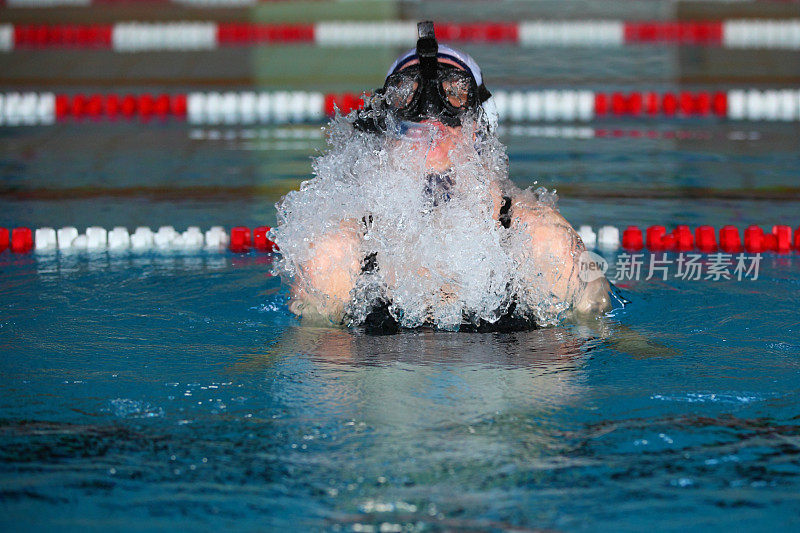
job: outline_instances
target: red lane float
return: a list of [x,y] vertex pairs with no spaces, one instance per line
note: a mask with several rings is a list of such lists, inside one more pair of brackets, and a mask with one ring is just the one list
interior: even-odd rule
[[276,251],[278,249],[276,244],[268,238],[267,233],[272,229],[268,226],[262,226],[254,229],[253,234],[253,245],[256,250],[263,252],[270,253]]
[[635,226],[629,226],[623,231],[622,246],[623,248],[630,251],[638,251],[644,248],[643,236],[641,230]]
[[717,244],[714,227],[704,225],[696,228],[695,233],[695,240],[697,248],[700,252],[707,253],[714,253],[717,249]]
[[719,237],[719,247],[721,251],[728,253],[737,253],[742,251],[742,246],[739,231],[735,226],[727,225],[720,230]]
[[662,242],[666,234],[666,228],[663,226],[649,226],[646,231],[646,247],[652,251],[659,251],[667,249],[666,243]]
[[240,226],[231,229],[230,238],[230,250],[236,253],[248,253],[252,245],[251,233],[249,228]]
[[792,231],[790,226],[784,225],[776,225],[772,227],[772,234],[775,238],[774,250],[779,253],[790,253],[792,246]]
[[763,230],[758,226],[750,226],[745,229],[744,238],[744,249],[750,253],[761,253],[765,251],[767,243],[765,241]]
[[333,116],[336,108],[343,114],[346,114],[355,109],[363,109],[364,103],[362,95],[354,93],[342,93],[338,94],[326,94],[324,100],[324,107],[325,115],[329,116]]
[[11,239],[11,248],[14,253],[25,253],[30,252],[33,248],[34,243],[33,240],[33,235],[31,229],[26,227],[17,227],[12,230]]
[[0,227],[0,253],[4,252],[9,246],[10,242],[9,229]]
[[674,249],[679,252],[690,251],[694,249],[694,239],[688,225],[679,225],[673,230],[674,244]]

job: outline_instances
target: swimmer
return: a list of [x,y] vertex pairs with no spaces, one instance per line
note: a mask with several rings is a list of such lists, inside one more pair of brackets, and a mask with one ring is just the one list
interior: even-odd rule
[[282,266],[292,282],[290,310],[301,316],[388,333],[403,327],[431,326],[449,330],[510,331],[554,324],[569,315],[593,316],[610,309],[609,286],[604,276],[588,282],[580,278],[579,258],[585,247],[571,225],[558,213],[552,192],[520,190],[508,178],[507,156],[494,131],[496,115],[479,67],[469,55],[436,42],[431,21],[418,24],[419,38],[416,48],[400,56],[389,69],[384,86],[376,91],[363,110],[333,121],[328,131],[329,153],[315,160],[315,178],[277,204],[279,222],[273,234],[283,253]]

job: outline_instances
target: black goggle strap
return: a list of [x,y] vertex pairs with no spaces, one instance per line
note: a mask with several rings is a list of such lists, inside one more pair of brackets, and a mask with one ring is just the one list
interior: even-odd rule
[[420,72],[423,78],[430,79],[437,78],[438,64],[437,56],[438,52],[438,44],[435,37],[433,21],[424,21],[417,24],[418,34],[418,39],[416,49],[419,60],[420,68]]
[[486,88],[485,84],[481,83],[478,87],[478,99],[480,104],[482,104],[488,100],[492,95],[490,91]]

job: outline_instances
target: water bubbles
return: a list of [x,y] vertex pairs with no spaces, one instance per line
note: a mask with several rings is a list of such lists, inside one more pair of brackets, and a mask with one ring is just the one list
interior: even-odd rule
[[672,402],[693,403],[712,403],[735,404],[748,404],[763,399],[757,395],[738,393],[684,393],[682,394],[669,395],[663,394],[652,394],[649,399]]
[[318,312],[351,325],[361,325],[374,308],[384,305],[401,326],[411,328],[425,325],[456,331],[464,321],[493,323],[515,306],[517,314],[534,317],[540,325],[556,323],[570,304],[557,299],[542,272],[564,270],[564,264],[543,264],[540,256],[531,252],[531,236],[525,221],[504,228],[497,219],[505,195],[521,205],[511,214],[555,208],[557,196],[543,188],[532,191],[521,191],[508,180],[508,162],[504,146],[488,131],[481,117],[464,117],[460,130],[439,124],[394,122],[388,116],[385,133],[378,135],[354,129],[355,112],[346,117],[337,116],[327,129],[328,152],[314,161],[315,178],[304,182],[299,191],[290,192],[278,205],[278,223],[271,234],[283,253],[277,269],[293,286],[293,300],[289,307],[298,315]]
[[668,444],[673,444],[674,442],[672,438],[667,435],[663,433],[659,433],[659,435],[658,435],[661,440]]
[[740,460],[738,456],[730,454],[717,458],[710,458],[705,460],[703,464],[710,466],[714,466],[729,462],[738,463]]
[[384,502],[370,499],[365,501],[359,506],[359,510],[364,513],[372,514],[373,513],[389,513],[396,512],[417,513],[417,506],[403,501]]
[[146,402],[122,398],[118,398],[110,401],[111,410],[118,418],[160,418],[164,417],[164,412],[163,408],[152,405]]

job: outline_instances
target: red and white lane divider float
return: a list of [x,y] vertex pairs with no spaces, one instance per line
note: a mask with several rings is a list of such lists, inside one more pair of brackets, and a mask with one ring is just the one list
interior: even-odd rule
[[[41,253],[88,251],[174,252],[181,251],[219,251],[230,250],[237,253],[246,253],[252,250],[268,253],[279,251],[275,243],[268,238],[269,227],[263,226],[252,229],[242,226],[231,228],[228,232],[222,226],[215,226],[204,232],[198,227],[190,227],[180,233],[171,226],[163,226],[154,232],[149,227],[139,227],[131,234],[126,227],[116,227],[109,231],[99,226],[91,226],[81,235],[75,227],[30,229],[26,227],[0,228],[0,252],[10,249],[13,253],[27,253],[33,251]],[[767,233],[759,226],[751,225],[742,232],[735,226],[726,225],[717,232],[712,226],[698,226],[693,232],[689,226],[679,224],[670,232],[663,226],[650,226],[643,232],[638,226],[629,226],[621,232],[616,226],[605,225],[594,231],[590,225],[578,228],[578,233],[588,249],[614,251],[621,248],[628,251],[715,252],[735,253],[739,252],[758,253],[770,252],[785,254],[795,251],[800,253],[800,226],[793,231],[789,225],[774,225]]]
[[[177,118],[195,124],[314,123],[323,121],[338,109],[344,113],[363,106],[362,96],[354,93],[337,94],[299,91],[246,92],[195,92],[187,94],[79,94],[69,95],[48,93],[16,92],[0,94],[0,126],[51,124],[58,121],[75,120]],[[733,120],[800,121],[800,89],[771,90],[739,89],[726,91],[630,92],[596,92],[584,90],[565,90],[495,91],[494,100],[501,121],[519,122],[552,121],[584,122],[611,117],[664,117],[669,118],[714,117]]]
[[88,227],[82,235],[77,228],[69,226],[57,229],[46,227],[33,230],[26,227],[19,227],[11,229],[0,228],[0,252],[9,249],[15,253],[41,252],[118,251],[145,252],[150,251],[223,251],[227,249],[241,253],[253,250],[264,252],[277,252],[277,246],[268,237],[269,227],[263,226],[252,229],[245,227],[235,227],[227,231],[222,226],[214,226],[204,232],[198,227],[193,226],[180,233],[171,226],[163,226],[154,232],[148,227],[139,227],[131,234],[126,227],[118,226],[110,230],[97,226]]
[[[39,24],[22,25],[0,24],[0,51],[10,52],[15,49],[103,48],[123,52],[208,50],[229,46],[245,46],[278,43],[311,43],[325,47],[412,46],[417,36],[416,23],[412,21],[354,22],[339,21],[310,24],[269,24],[178,21],[174,22],[121,22],[101,25]],[[439,40],[455,43],[511,44],[529,47],[616,47],[639,44],[718,46],[730,48],[777,49],[800,50],[800,18],[776,20],[670,21],[569,20],[565,21],[542,20],[493,23],[439,23],[435,29]]]
[[705,225],[696,227],[693,233],[688,225],[678,225],[669,233],[664,225],[649,226],[644,232],[638,226],[629,226],[623,230],[621,238],[619,228],[612,226],[603,226],[595,233],[590,226],[581,226],[578,232],[588,249],[615,250],[621,247],[626,251],[675,252],[690,252],[713,253],[718,251],[728,253],[736,253],[740,252],[757,253],[771,252],[785,254],[795,251],[800,252],[800,226],[793,231],[789,225],[774,225],[768,234],[759,226],[753,225],[747,227],[742,234],[736,226],[726,225],[717,232],[712,226]]

